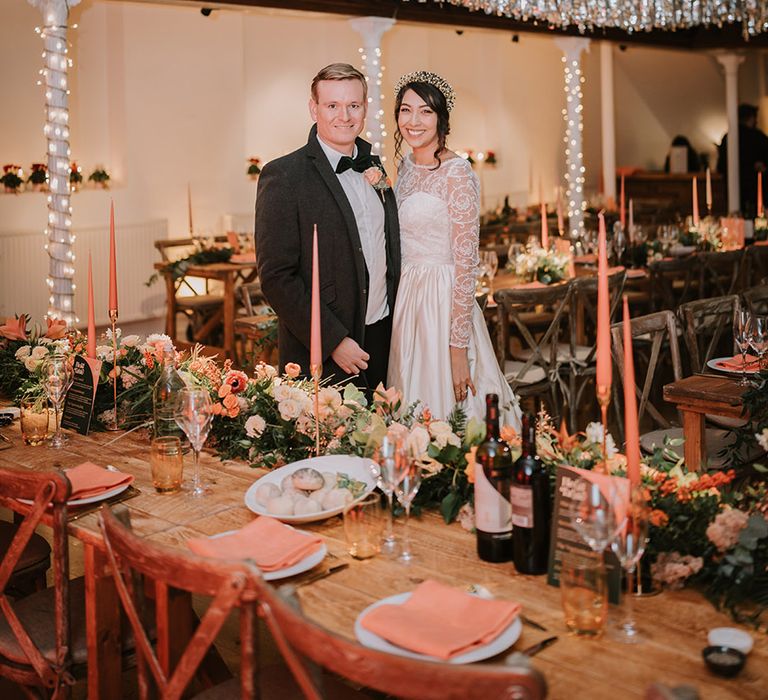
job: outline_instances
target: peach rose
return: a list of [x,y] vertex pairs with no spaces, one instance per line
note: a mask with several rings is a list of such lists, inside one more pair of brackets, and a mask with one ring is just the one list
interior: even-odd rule
[[300,365],[296,363],[290,362],[285,365],[285,374],[290,378],[294,379],[300,375],[301,369]]

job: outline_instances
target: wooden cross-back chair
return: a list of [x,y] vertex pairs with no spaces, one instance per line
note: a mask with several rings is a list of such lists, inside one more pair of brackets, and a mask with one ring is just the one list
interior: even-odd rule
[[730,295],[688,302],[681,305],[677,311],[683,327],[683,335],[688,352],[692,372],[703,372],[706,368],[707,362],[723,352],[732,354],[733,350],[732,332],[734,316],[740,308],[740,301],[738,295]]
[[725,251],[726,252],[702,252],[697,254],[699,265],[699,296],[703,298],[729,295],[737,292],[741,281],[741,270],[744,257],[744,249]]
[[[99,519],[108,559],[111,565],[119,598],[136,640],[139,696],[142,700],[151,696],[156,687],[162,700],[175,700],[182,697],[196,674],[228,616],[236,608],[240,609],[241,676],[204,692],[206,698],[257,698],[255,663],[255,596],[253,580],[259,576],[258,571],[246,562],[228,562],[203,558],[151,542],[136,535],[131,531],[127,510],[119,509],[119,517],[105,506],[100,513]],[[172,667],[172,632],[173,592],[179,590],[214,598],[173,668]],[[153,645],[147,630],[151,625],[144,609],[144,582],[153,589],[156,613],[157,643]]]
[[259,614],[265,621],[277,645],[303,692],[308,700],[336,700],[335,696],[319,683],[307,664],[306,659],[351,681],[393,697],[415,700],[465,700],[469,698],[490,698],[502,700],[539,700],[546,697],[546,683],[544,677],[524,660],[509,658],[508,665],[494,664],[476,664],[456,665],[423,661],[394,655],[367,648],[337,635],[308,620],[300,611],[292,595],[292,587],[286,586],[276,590],[260,580],[259,587]]
[[[60,470],[34,471],[0,468],[0,503],[7,503],[12,499],[24,499],[32,501],[3,556],[0,565],[0,675],[25,688],[30,696],[35,688],[61,697],[68,695],[68,688],[75,682],[72,674],[73,656],[84,660],[86,652],[84,636],[79,635],[79,640],[73,640],[72,632],[67,527],[67,502],[70,492],[70,483]],[[53,586],[16,601],[9,596],[8,587],[12,575],[37,527],[45,518],[52,528]]]
[[[567,341],[568,306],[572,300],[573,284],[571,280],[554,285],[542,287],[522,287],[503,289],[494,292],[494,298],[498,304],[499,330],[497,336],[497,352],[499,363],[510,386],[520,397],[539,396],[549,396],[550,414],[559,419],[562,406],[557,393],[567,393],[567,386],[561,386],[559,368],[563,361],[562,354],[558,357],[558,349],[562,349],[561,343]],[[520,348],[511,348],[513,337]]]
[[649,266],[652,305],[655,310],[676,310],[679,305],[696,297],[698,281],[698,256],[690,256],[685,258],[665,259],[652,261]]
[[243,283],[239,288],[245,314],[246,315],[235,317],[234,328],[235,333],[242,341],[238,354],[238,363],[241,367],[250,368],[255,364],[257,346],[261,346],[262,358],[266,361],[272,361],[270,355],[274,354],[271,347],[265,347],[264,338],[267,332],[264,328],[276,321],[276,316],[268,306],[262,293],[260,283],[256,281],[249,283]]
[[758,315],[768,315],[768,279],[763,283],[745,290],[742,295],[745,303],[752,313]]
[[759,245],[753,244],[746,248],[743,267],[744,273],[743,277],[744,281],[743,287],[748,287],[759,284],[761,280],[768,277],[768,243]]
[[[574,279],[573,301],[570,306],[570,333],[569,344],[566,348],[565,362],[561,363],[560,369],[569,377],[569,406],[570,410],[569,423],[575,431],[577,413],[585,389],[589,384],[587,378],[595,375],[596,365],[597,294],[598,280],[596,276],[587,276]],[[622,267],[614,271],[608,276],[610,320],[615,319],[621,300],[627,273]],[[590,344],[585,344],[587,337],[593,339]]]
[[[653,426],[668,429],[672,425],[653,402],[656,395],[660,393],[658,384],[660,380],[659,361],[668,351],[671,362],[673,378],[676,381],[682,378],[682,371],[675,316],[670,310],[664,310],[647,315],[631,319],[630,326],[634,346],[637,339],[642,339],[648,346],[644,377],[639,363],[635,363],[636,392],[638,399],[638,420],[641,425],[646,414],[650,417]],[[613,354],[619,379],[623,381],[624,367],[623,323],[614,323],[611,328]],[[623,402],[615,392],[614,405],[620,416]],[[623,433],[623,419],[618,421],[620,432]]]

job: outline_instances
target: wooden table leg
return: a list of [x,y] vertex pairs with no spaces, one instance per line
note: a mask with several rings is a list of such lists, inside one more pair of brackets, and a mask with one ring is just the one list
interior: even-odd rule
[[176,299],[176,288],[172,273],[163,273],[166,285],[166,315],[165,332],[175,343],[177,330],[176,323],[177,312]]
[[235,307],[234,286],[235,278],[234,273],[230,272],[224,276],[224,291],[223,308],[224,344],[226,358],[230,359],[234,359],[234,327]]
[[685,440],[684,447],[684,456],[686,468],[690,471],[700,471],[704,467],[703,463],[706,458],[705,427],[705,418],[704,414],[686,409],[685,407],[681,407],[683,419],[683,431]]
[[121,606],[111,573],[107,568],[107,561],[103,553],[92,545],[86,544],[84,548],[85,581],[86,631],[88,658],[87,680],[88,690],[88,697],[103,700],[118,699],[122,697],[121,680]]

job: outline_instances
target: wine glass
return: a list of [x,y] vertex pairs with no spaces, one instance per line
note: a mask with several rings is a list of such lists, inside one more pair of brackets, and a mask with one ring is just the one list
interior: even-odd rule
[[174,417],[177,424],[186,435],[192,448],[194,456],[194,468],[191,495],[195,497],[201,497],[209,493],[210,489],[202,483],[199,460],[199,454],[207,438],[211,425],[213,416],[211,399],[208,391],[200,388],[185,388],[180,391],[178,402],[175,408],[175,413]]
[[509,245],[508,252],[508,264],[514,266],[517,257],[525,251],[525,248],[523,244],[518,242],[513,242]]
[[415,556],[410,549],[409,524],[411,506],[421,484],[422,476],[421,467],[409,447],[405,445],[395,452],[394,469],[395,484],[394,491],[398,501],[405,510],[405,523],[400,554],[398,560],[405,564],[411,563]]
[[742,376],[739,382],[739,386],[746,386],[750,384],[746,372],[746,356],[749,349],[753,335],[753,321],[752,316],[749,310],[745,308],[740,308],[734,313],[733,326],[734,341],[742,357]]
[[627,590],[625,599],[623,620],[616,636],[617,641],[633,644],[639,642],[642,638],[637,627],[633,612],[634,580],[637,565],[644,552],[648,540],[649,522],[649,508],[642,487],[638,486],[632,489],[625,525],[611,543],[611,547],[626,574],[627,584]]
[[393,556],[397,548],[397,541],[394,534],[393,519],[394,494],[396,486],[395,464],[398,450],[401,449],[401,444],[389,436],[385,436],[375,456],[375,461],[377,465],[375,476],[378,488],[385,494],[387,501],[387,516],[385,532],[382,543],[382,551],[389,556]]
[[569,518],[572,526],[593,551],[601,554],[617,535],[624,524],[624,520],[617,511],[620,496],[618,490],[614,484],[610,483],[601,489],[599,485],[591,482],[586,479],[580,479],[576,488],[576,492],[569,506]]
[[67,444],[68,438],[62,434],[60,422],[62,408],[67,392],[72,384],[74,376],[72,368],[67,357],[62,354],[54,354],[46,359],[43,366],[43,374],[44,388],[47,396],[53,405],[55,413],[55,431],[50,441],[50,446],[57,449],[61,448]]
[[480,252],[480,262],[489,268],[491,279],[494,278],[498,270],[499,263],[498,256],[495,250],[484,250]]
[[626,239],[623,228],[620,225],[614,228],[614,232],[613,245],[616,256],[617,265],[621,265],[623,256],[626,246]]
[[752,315],[752,328],[751,345],[758,357],[758,368],[761,370],[766,369],[766,354],[768,351],[768,316],[762,315]]

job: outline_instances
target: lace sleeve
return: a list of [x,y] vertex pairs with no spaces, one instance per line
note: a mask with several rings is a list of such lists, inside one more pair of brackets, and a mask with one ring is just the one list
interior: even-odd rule
[[450,346],[463,348],[468,347],[471,335],[473,305],[475,301],[475,277],[478,264],[480,196],[478,180],[465,162],[451,165],[447,180],[447,200],[451,225],[451,240],[455,274],[452,302]]

